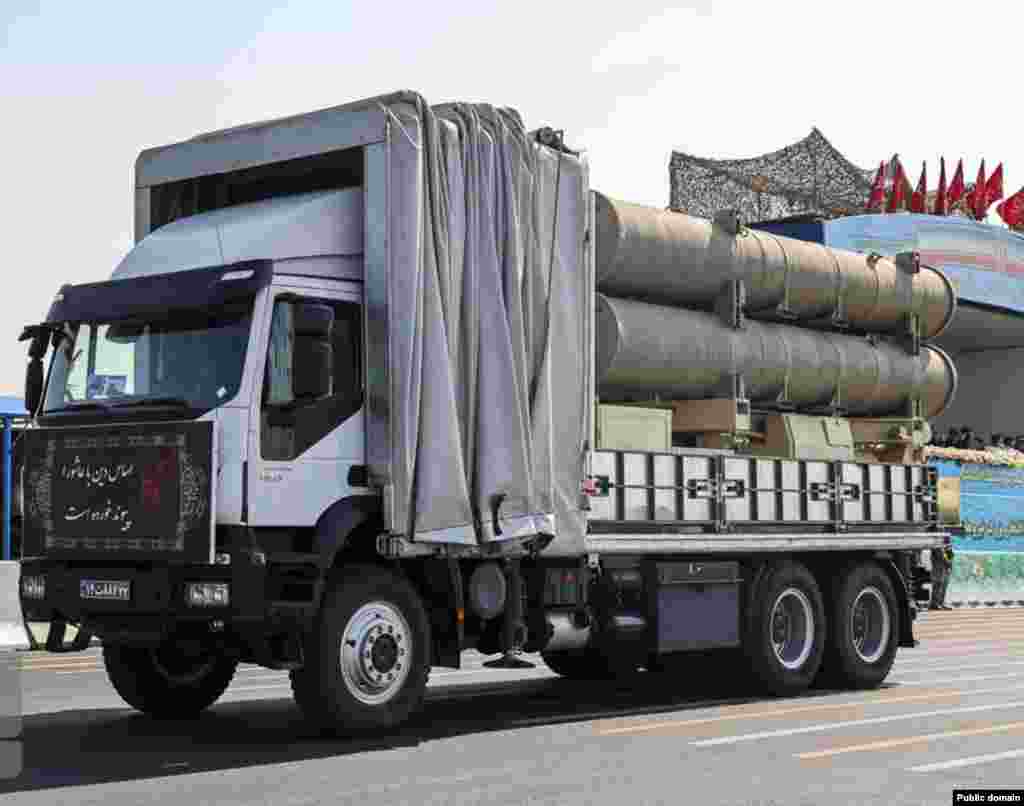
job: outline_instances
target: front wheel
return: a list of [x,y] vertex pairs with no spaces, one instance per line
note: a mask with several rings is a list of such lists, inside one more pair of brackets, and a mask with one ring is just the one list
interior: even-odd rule
[[810,686],[822,663],[825,648],[826,630],[823,598],[816,580],[804,565],[793,562],[784,562],[769,571],[749,605],[744,647],[751,670],[759,683],[770,693],[781,696],[790,696],[801,692]]
[[220,656],[212,648],[187,651],[172,640],[155,649],[117,645],[104,645],[103,658],[108,678],[122,699],[136,709],[153,717],[165,719],[194,717],[215,703],[229,686],[237,667],[237,660]]
[[418,594],[406,579],[388,570],[372,566],[351,567],[333,579],[317,622],[306,646],[304,668],[291,673],[292,688],[297,703],[308,719],[326,730],[386,730],[402,723],[423,703],[430,661],[430,624]]

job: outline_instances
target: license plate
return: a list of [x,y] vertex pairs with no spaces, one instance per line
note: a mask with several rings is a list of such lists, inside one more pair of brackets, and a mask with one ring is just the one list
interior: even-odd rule
[[80,583],[80,598],[85,599],[115,601],[130,601],[131,582],[127,581],[101,580],[88,580],[82,579]]

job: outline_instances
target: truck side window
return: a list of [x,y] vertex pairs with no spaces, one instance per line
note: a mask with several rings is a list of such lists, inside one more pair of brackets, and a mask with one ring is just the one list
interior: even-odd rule
[[333,321],[330,328],[330,375],[324,388],[327,394],[312,400],[297,399],[294,394],[296,350],[309,349],[307,340],[295,337],[295,305],[314,301],[277,300],[275,304],[272,319],[261,409],[261,456],[265,460],[288,461],[298,457],[357,412],[363,403],[362,340],[361,305],[352,302],[316,301],[333,309]]

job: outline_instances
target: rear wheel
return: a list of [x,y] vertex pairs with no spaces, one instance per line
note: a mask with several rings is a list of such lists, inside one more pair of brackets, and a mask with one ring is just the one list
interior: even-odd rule
[[825,608],[819,586],[807,568],[799,563],[785,562],[770,570],[749,605],[744,643],[744,651],[755,679],[770,693],[782,696],[797,694],[809,687],[821,665],[825,647]]
[[237,661],[217,655],[214,649],[200,647],[188,652],[172,640],[155,649],[117,645],[104,645],[103,658],[108,677],[118,694],[130,705],[140,711],[158,718],[189,718],[197,715],[217,701],[230,684],[237,667]]
[[831,631],[825,665],[828,670],[828,680],[841,686],[858,689],[874,688],[880,685],[888,675],[894,662],[899,640],[898,603],[893,585],[887,573],[877,563],[869,562],[849,567],[837,576],[831,610]]
[[355,566],[336,576],[327,593],[321,612],[305,650],[305,667],[290,674],[295,700],[306,716],[324,729],[356,731],[391,728],[405,721],[421,704],[425,693],[430,657],[430,625],[419,595],[404,578],[386,569],[370,566]]

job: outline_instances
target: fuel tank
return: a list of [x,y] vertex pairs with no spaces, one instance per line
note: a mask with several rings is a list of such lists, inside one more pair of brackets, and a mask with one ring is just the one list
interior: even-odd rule
[[907,399],[921,398],[921,416],[932,418],[942,413],[953,400],[958,379],[952,360],[941,349],[924,344],[916,357],[898,346],[882,342],[875,344],[866,338],[775,323],[748,320],[740,331],[729,327],[713,314],[597,295],[595,371],[601,402],[700,399],[722,395],[733,375],[743,376],[746,397],[755,403],[765,404],[784,400],[800,411],[822,408],[838,397],[841,407],[852,416],[902,415]]
[[955,313],[956,295],[948,279],[939,270],[923,266],[914,274],[887,258],[878,258],[741,227],[738,232],[697,217],[614,200],[595,192],[597,290],[613,296],[682,307],[705,307],[713,304],[727,280],[742,279],[746,287],[746,311],[751,318],[829,323],[835,317],[863,332],[886,334],[907,332],[908,314],[919,315],[921,339],[933,339],[945,329]]

